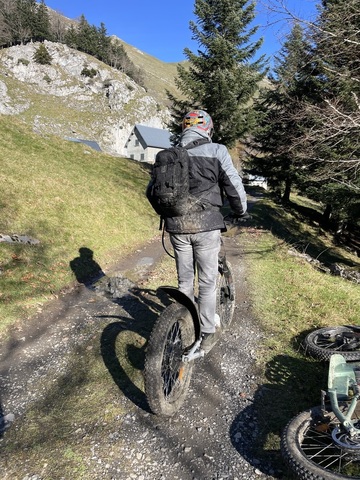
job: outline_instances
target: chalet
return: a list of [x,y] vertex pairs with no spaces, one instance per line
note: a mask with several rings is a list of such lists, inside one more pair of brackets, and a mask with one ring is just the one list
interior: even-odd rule
[[136,124],[131,133],[125,145],[127,157],[142,162],[154,163],[156,154],[161,150],[171,147],[170,136],[171,138],[171,133],[167,130]]

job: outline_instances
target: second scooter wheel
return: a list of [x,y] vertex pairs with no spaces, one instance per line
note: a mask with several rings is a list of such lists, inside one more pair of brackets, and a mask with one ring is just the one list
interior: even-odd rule
[[231,324],[235,308],[235,287],[232,274],[231,265],[226,259],[222,259],[219,263],[219,270],[217,284],[217,302],[216,311],[220,318],[221,326],[224,330]]
[[308,334],[305,339],[305,349],[307,353],[315,358],[326,361],[328,361],[333,354],[340,353],[348,361],[353,361],[360,360],[360,327],[344,326],[336,326],[334,327],[326,327],[318,329]]

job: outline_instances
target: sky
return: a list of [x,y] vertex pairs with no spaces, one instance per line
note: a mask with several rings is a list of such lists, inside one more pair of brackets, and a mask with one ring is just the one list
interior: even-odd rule
[[[109,35],[115,35],[125,42],[154,57],[165,62],[178,62],[186,59],[183,53],[184,48],[188,48],[196,54],[198,47],[198,43],[192,40],[189,25],[190,20],[196,21],[194,14],[194,0],[106,0],[105,2],[97,0],[44,0],[47,6],[58,11],[70,19],[77,19],[83,14],[90,25],[99,26],[103,22]],[[281,49],[281,43],[289,29],[288,23],[282,15],[273,12],[274,8],[282,2],[294,14],[302,19],[309,20],[314,19],[316,15],[316,5],[319,0],[258,0],[256,9],[257,13],[254,23],[259,27],[257,34],[250,38],[253,42],[259,37],[264,37],[263,47],[257,53],[267,55],[272,65],[273,56]]]

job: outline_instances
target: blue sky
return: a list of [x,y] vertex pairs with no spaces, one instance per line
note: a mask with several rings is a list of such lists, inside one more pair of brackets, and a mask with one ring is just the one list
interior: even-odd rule
[[[191,32],[189,28],[189,20],[196,20],[193,14],[195,0],[107,0],[103,2],[96,0],[45,0],[46,5],[70,18],[75,19],[84,14],[88,22],[92,25],[100,26],[101,22],[105,24],[108,35],[114,34],[124,41],[146,53],[166,62],[176,62],[184,60],[183,50],[186,46],[196,53],[198,44],[191,40]],[[288,9],[299,17],[305,19],[315,19],[317,0],[257,0],[257,15],[254,23],[259,26],[258,35],[264,37],[264,45],[259,53],[264,53],[271,59],[276,52],[281,48],[281,42],[288,31],[288,24],[284,17],[268,9],[284,2]]]

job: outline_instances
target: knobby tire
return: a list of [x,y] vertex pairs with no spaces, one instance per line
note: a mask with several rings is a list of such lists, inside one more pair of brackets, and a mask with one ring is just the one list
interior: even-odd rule
[[220,318],[221,328],[224,330],[231,324],[235,308],[235,285],[233,279],[231,264],[224,258],[219,261],[219,271],[217,283],[217,304],[216,311]]
[[151,409],[154,414],[168,417],[174,415],[181,407],[186,397],[191,377],[194,362],[182,363],[182,355],[195,341],[194,327],[192,318],[188,310],[177,302],[171,304],[162,312],[155,323],[147,345],[144,370],[145,394]]
[[301,413],[292,419],[284,430],[281,440],[281,448],[282,454],[287,464],[295,473],[298,478],[304,480],[339,480],[360,478],[360,457],[356,454],[346,451],[334,443],[331,435],[334,428],[339,426],[339,423],[335,416],[332,412],[327,412],[329,416],[322,416],[321,407],[314,407]]
[[353,361],[360,360],[360,338],[355,336],[360,334],[360,328],[356,331],[350,327],[342,326],[337,326],[333,327],[326,327],[318,329],[308,334],[304,341],[306,353],[313,357],[327,362],[333,354],[340,353],[348,361]]

